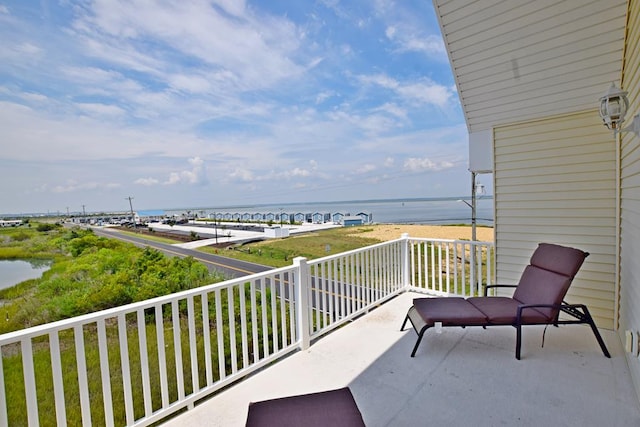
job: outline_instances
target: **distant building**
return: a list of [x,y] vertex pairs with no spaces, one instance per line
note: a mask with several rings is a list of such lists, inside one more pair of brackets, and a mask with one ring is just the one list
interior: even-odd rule
[[364,222],[362,217],[358,216],[346,216],[342,218],[342,222],[343,226],[347,227],[348,226],[355,226],[362,225]]
[[165,218],[166,214],[163,210],[145,210],[139,211],[134,213],[134,222],[138,224],[142,224],[150,222],[158,222]]
[[264,228],[264,233],[265,237],[270,238],[281,238],[288,237],[290,233],[288,228],[274,227]]

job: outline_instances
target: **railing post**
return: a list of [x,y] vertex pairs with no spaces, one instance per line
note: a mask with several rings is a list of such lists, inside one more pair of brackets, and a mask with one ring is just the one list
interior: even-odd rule
[[409,233],[401,233],[402,245],[401,253],[402,261],[402,281],[403,287],[407,290],[411,286],[410,275],[410,263],[409,240]]
[[469,290],[470,296],[476,296],[478,289],[478,248],[476,244],[475,240],[470,243],[469,250],[471,257],[469,261],[470,269],[470,285],[471,285]]
[[309,297],[311,285],[311,279],[306,257],[296,257],[293,261],[293,265],[297,270],[296,281],[294,285],[297,311],[296,312],[297,320],[298,340],[301,350],[305,350],[309,348],[310,344],[310,333],[309,322],[310,316],[309,309],[310,311]]
[[476,248],[475,239],[470,242],[470,296],[476,296],[476,292],[478,288],[477,284],[478,282],[477,278],[476,259],[477,255],[476,252]]

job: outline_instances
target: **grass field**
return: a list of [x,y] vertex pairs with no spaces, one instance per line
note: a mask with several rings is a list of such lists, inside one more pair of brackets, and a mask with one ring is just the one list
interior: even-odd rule
[[371,227],[357,227],[355,228],[335,228],[299,235],[295,235],[282,239],[276,239],[253,243],[234,248],[223,249],[211,247],[203,247],[198,250],[233,258],[275,267],[289,266],[294,258],[302,256],[310,259],[314,259],[359,248],[378,243],[382,240],[362,235],[371,230]]

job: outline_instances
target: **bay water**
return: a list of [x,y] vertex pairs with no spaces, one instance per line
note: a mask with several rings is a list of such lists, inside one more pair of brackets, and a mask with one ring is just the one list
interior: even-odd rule
[[[464,200],[457,198],[437,198],[419,199],[412,199],[356,200],[331,202],[291,203],[229,206],[225,207],[206,207],[183,209],[167,209],[164,213],[180,215],[187,213],[196,214],[200,217],[218,213],[273,213],[277,215],[281,213],[293,214],[298,213],[341,213],[345,215],[357,215],[361,213],[371,214],[373,223],[452,224],[471,224],[471,215],[470,200]],[[489,197],[477,198],[476,209],[477,224],[493,226],[493,198]]]

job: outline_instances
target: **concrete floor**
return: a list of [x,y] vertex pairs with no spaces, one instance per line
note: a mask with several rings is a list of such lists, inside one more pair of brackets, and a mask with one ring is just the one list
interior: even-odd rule
[[544,349],[541,346],[543,327],[532,326],[524,328],[522,361],[514,358],[515,331],[512,327],[472,328],[445,328],[439,334],[433,329],[427,332],[414,359],[409,356],[417,336],[412,329],[398,331],[415,294],[406,293],[313,344],[308,350],[296,353],[275,365],[256,374],[167,422],[166,426],[244,426],[249,402],[339,388],[349,385],[367,426],[576,426],[640,426],[640,409],[623,350],[616,334],[610,331],[601,331],[613,358],[604,358],[590,329],[581,324],[547,328]]

